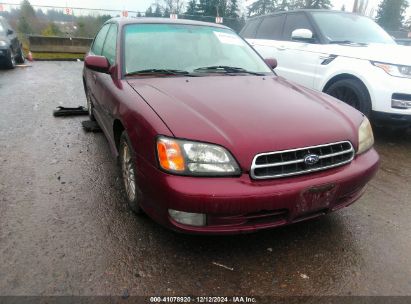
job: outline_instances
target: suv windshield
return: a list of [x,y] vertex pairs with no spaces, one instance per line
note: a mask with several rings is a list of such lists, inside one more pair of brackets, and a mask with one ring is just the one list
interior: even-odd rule
[[395,42],[382,28],[369,18],[353,14],[345,13],[321,12],[313,12],[312,15],[323,34],[330,42],[334,42],[371,43],[395,44]]
[[125,27],[124,35],[125,74],[132,74],[140,71],[153,72],[170,72],[167,74],[174,75],[188,73],[260,73],[267,74],[272,72],[260,57],[236,34],[230,30],[216,27],[176,24],[132,24]]

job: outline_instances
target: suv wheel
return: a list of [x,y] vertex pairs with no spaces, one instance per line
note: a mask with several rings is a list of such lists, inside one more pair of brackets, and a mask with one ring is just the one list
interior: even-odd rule
[[329,87],[324,92],[346,103],[360,111],[364,114],[369,117],[371,113],[372,107],[370,97],[367,89],[360,81],[353,79],[344,79],[335,82]]
[[138,214],[142,213],[140,206],[140,202],[142,197],[141,191],[140,191],[136,181],[135,153],[133,149],[128,136],[126,132],[124,131],[121,136],[120,140],[119,149],[119,157],[122,176],[124,186],[128,203],[130,208],[134,213]]

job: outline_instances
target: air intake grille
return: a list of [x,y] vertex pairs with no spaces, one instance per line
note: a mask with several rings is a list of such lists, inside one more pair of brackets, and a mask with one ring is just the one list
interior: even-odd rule
[[254,157],[250,174],[253,179],[260,179],[279,178],[289,176],[304,174],[327,169],[343,165],[351,162],[355,154],[352,144],[348,141],[347,141],[289,150],[275,152],[263,153],[259,154]]

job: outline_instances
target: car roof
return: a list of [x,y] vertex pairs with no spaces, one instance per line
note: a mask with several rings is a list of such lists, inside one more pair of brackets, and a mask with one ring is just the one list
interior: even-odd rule
[[297,9],[295,10],[285,11],[281,11],[268,14],[264,15],[257,16],[249,18],[248,20],[263,18],[268,16],[272,16],[284,14],[289,14],[299,12],[304,12],[308,13],[315,12],[325,12],[329,13],[348,14],[357,15],[357,14],[349,12],[336,10],[324,9]]
[[122,17],[110,18],[106,23],[110,23],[115,22],[122,26],[130,24],[177,24],[190,25],[205,26],[221,28],[229,29],[228,27],[219,24],[199,21],[192,20],[186,19],[173,19],[169,18],[147,17],[142,17],[132,18],[128,17],[126,18]]

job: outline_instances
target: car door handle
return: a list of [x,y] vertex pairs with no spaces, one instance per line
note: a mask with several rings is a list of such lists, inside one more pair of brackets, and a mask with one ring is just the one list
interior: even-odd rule
[[280,51],[282,51],[286,50],[286,47],[285,46],[279,46],[276,48]]

